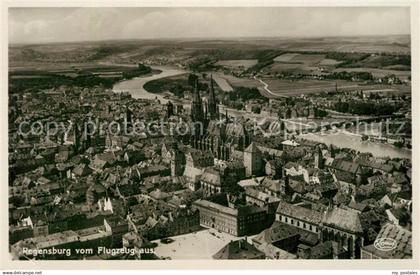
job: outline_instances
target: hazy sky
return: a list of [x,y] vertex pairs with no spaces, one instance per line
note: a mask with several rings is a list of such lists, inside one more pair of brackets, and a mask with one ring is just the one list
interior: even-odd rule
[[118,39],[177,38],[247,37],[300,36],[322,36],[410,34],[410,15],[409,8],[400,8],[390,7],[384,8],[372,7],[350,8],[291,8],[287,7],[253,8],[206,8],[201,8],[13,8],[9,9],[9,39],[11,43],[63,42],[68,41]]

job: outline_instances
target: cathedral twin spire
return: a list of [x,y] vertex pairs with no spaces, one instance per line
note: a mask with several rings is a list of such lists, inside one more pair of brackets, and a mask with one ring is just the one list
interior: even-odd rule
[[210,117],[211,120],[214,120],[219,118],[217,104],[217,102],[214,90],[212,74],[210,77],[210,88],[208,102],[208,110]]
[[[206,106],[204,106],[201,98],[198,86],[198,78],[195,83],[195,87],[192,100],[191,109],[191,117],[194,122],[198,121],[203,122],[207,119],[208,115],[211,121],[219,118],[218,111],[217,102],[214,90],[213,79],[210,75],[210,85],[209,96],[207,101]],[[204,110],[203,106],[205,108],[205,112]]]
[[204,122],[204,117],[202,100],[200,94],[198,86],[198,80],[196,80],[195,85],[192,101],[191,110],[191,117],[193,122]]

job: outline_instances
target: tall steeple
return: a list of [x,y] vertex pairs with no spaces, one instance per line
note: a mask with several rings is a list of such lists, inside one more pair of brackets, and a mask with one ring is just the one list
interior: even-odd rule
[[196,80],[191,107],[191,115],[192,121],[197,122],[197,121],[204,122],[204,117],[202,100],[200,96],[199,90],[198,87],[198,80]]
[[174,107],[172,102],[170,101],[167,102],[166,116],[167,118],[171,117],[174,113]]
[[318,145],[317,147],[314,158],[314,163],[315,167],[319,169],[323,169],[324,167],[322,151],[320,147]]
[[217,102],[214,90],[213,81],[212,75],[210,75],[210,88],[208,102],[208,110],[210,117],[211,120],[214,120],[219,118],[219,115],[217,106]]

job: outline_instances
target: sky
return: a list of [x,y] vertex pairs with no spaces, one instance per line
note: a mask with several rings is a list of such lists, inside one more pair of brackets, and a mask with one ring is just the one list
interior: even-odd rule
[[286,36],[303,37],[379,35],[410,34],[410,9],[403,7],[306,7],[296,8],[292,7],[236,8],[210,8],[206,7],[186,8],[131,8],[9,8],[9,43],[32,43],[86,41],[118,39],[148,39],[171,38],[229,38],[252,37],[279,37]]

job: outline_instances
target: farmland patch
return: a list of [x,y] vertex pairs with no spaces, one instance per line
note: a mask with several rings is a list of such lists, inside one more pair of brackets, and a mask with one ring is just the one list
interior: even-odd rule
[[215,63],[216,65],[220,65],[226,67],[234,69],[247,69],[257,64],[258,60],[254,59],[242,59],[240,60],[222,60]]

